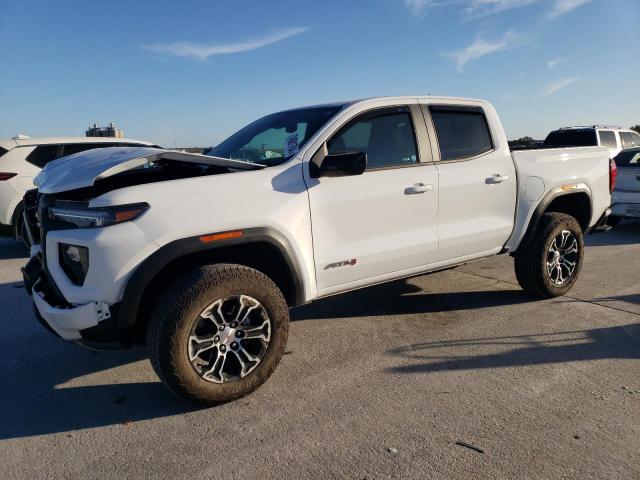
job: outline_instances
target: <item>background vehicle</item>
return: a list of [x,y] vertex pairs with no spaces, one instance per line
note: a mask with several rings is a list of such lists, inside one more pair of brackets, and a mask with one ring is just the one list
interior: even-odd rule
[[153,367],[167,386],[178,396],[206,405],[232,400],[253,391],[269,377],[285,350],[289,318],[287,308],[345,291],[454,266],[504,252],[514,256],[517,279],[525,290],[544,299],[566,293],[578,278],[583,258],[583,234],[601,225],[608,214],[615,171],[605,148],[546,149],[511,152],[496,110],[486,101],[444,97],[389,97],[317,106],[275,113],[253,122],[202,156],[151,148],[115,148],[90,151],[50,163],[35,180],[40,190],[25,195],[27,230],[39,244],[22,273],[41,322],[65,339],[93,345],[116,341],[126,344],[146,339]]
[[10,227],[10,233],[18,238],[23,237],[22,224],[22,198],[27,190],[34,188],[33,179],[48,162],[61,157],[92,149],[113,146],[151,146],[152,144],[148,142],[118,138],[100,137],[55,137],[33,138],[18,136],[12,139],[0,141],[0,226]]
[[623,150],[614,159],[618,169],[616,187],[612,196],[612,213],[607,222],[609,225],[614,226],[618,224],[622,218],[632,218],[636,219],[640,218],[640,147]]
[[551,132],[545,139],[543,146],[552,148],[565,147],[600,146],[608,148],[612,159],[622,150],[640,145],[640,134],[632,130],[616,127],[593,125],[595,126],[577,127],[565,127]]

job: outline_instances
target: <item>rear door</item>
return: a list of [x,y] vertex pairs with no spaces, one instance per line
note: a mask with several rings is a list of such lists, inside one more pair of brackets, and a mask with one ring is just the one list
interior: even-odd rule
[[503,132],[499,127],[499,121],[494,109],[485,104],[472,105],[460,104],[425,104],[423,110],[429,130],[433,129],[437,140],[436,165],[438,170],[439,186],[438,234],[439,238],[438,260],[444,262],[462,257],[490,252],[497,253],[503,246],[513,229],[516,200],[516,176],[515,167]]

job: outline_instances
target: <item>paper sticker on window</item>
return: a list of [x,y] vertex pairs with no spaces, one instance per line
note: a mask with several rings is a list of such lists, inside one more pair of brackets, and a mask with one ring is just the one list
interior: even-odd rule
[[298,141],[298,134],[297,132],[290,135],[285,138],[285,157],[288,157],[294,155],[298,152],[299,148]]

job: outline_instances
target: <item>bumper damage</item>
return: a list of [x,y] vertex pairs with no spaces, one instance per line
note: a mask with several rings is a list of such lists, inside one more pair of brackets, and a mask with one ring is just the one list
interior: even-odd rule
[[38,320],[48,330],[63,339],[73,341],[89,348],[102,349],[115,349],[126,348],[128,345],[115,327],[115,319],[113,313],[118,309],[100,302],[93,302],[81,305],[71,305],[61,296],[44,271],[40,256],[33,256],[22,271],[25,287],[28,294],[32,295],[35,313]]

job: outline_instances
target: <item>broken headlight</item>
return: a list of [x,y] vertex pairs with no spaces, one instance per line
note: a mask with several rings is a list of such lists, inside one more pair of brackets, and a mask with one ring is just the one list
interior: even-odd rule
[[146,203],[140,203],[117,206],[98,208],[83,208],[76,206],[61,203],[49,208],[48,213],[49,219],[52,221],[64,222],[73,224],[79,228],[99,228],[133,220],[141,216],[150,206]]

